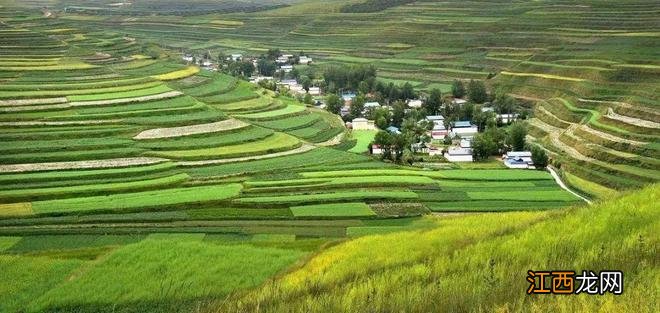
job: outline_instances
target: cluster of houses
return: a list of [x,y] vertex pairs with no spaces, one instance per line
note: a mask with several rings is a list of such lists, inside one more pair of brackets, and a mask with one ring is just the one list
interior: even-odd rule
[[[473,162],[472,138],[478,133],[478,126],[469,121],[456,121],[449,123],[445,123],[445,118],[441,115],[430,115],[425,118],[433,125],[428,134],[433,140],[444,140],[447,136],[452,139],[452,144],[447,148],[439,147],[433,144],[417,143],[412,147],[414,151],[432,156],[440,155],[450,162]],[[530,151],[513,151],[502,156],[502,160],[507,167],[512,168],[534,168]],[[346,125],[355,130],[376,130],[378,129],[374,121],[363,118],[356,118]],[[501,114],[496,117],[500,119],[505,123],[511,122],[517,118],[517,114]],[[408,100],[408,107],[421,107],[421,100]],[[380,106],[377,102],[369,102],[365,104],[365,111]],[[372,154],[381,154],[383,150],[377,145],[372,145]],[[384,130],[394,134],[400,133],[398,128],[391,126]],[[464,99],[457,99],[453,102],[460,105],[466,102]],[[348,114],[349,107],[342,108],[342,114]],[[346,100],[350,100],[351,94],[346,94]],[[488,111],[492,108],[486,108]]]

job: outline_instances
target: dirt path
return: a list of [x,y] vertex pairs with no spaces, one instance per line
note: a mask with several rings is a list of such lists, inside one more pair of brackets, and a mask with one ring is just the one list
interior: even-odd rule
[[342,132],[331,139],[324,142],[318,143],[315,145],[320,146],[333,146],[338,144],[341,143],[342,140],[345,135],[345,132]]
[[606,116],[610,118],[629,124],[647,128],[660,129],[660,123],[658,123],[651,121],[632,117],[618,114],[614,112],[612,108],[608,108],[608,112]]
[[151,129],[144,131],[132,138],[137,140],[150,139],[168,138],[185,136],[199,134],[218,132],[237,129],[246,127],[251,125],[242,121],[234,119],[229,119],[212,123],[192,125],[176,127]]
[[177,165],[184,166],[196,166],[216,164],[222,164],[227,163],[247,161],[271,158],[301,153],[309,151],[318,147],[308,144],[303,144],[301,147],[291,150],[275,153],[263,155],[243,157],[238,158],[222,159],[212,160],[190,161],[185,161],[177,162]]
[[118,167],[122,167],[154,164],[169,161],[169,159],[145,157],[137,157],[133,158],[123,158],[99,160],[76,161],[64,162],[37,163],[21,164],[0,165],[0,173],[15,173],[37,171],[62,170],[77,169],[113,168]]
[[592,202],[584,197],[573,191],[567,187],[560,177],[556,172],[554,168],[550,166],[547,167],[547,168],[551,175],[555,180],[558,185],[563,189],[567,191],[577,197],[583,200],[589,204],[593,203]]

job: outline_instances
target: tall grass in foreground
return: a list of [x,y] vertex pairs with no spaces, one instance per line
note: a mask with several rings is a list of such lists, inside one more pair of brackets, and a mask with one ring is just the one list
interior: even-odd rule
[[[620,198],[590,207],[548,212],[526,212],[476,215],[442,219],[434,230],[363,237],[331,248],[312,259],[304,266],[256,290],[230,297],[211,311],[226,312],[525,312],[659,312],[657,294],[660,284],[660,274],[658,252],[660,228],[660,213],[657,206],[660,195],[660,184]],[[525,295],[528,284],[525,279],[528,270],[623,270],[625,292],[622,296],[605,295]]]

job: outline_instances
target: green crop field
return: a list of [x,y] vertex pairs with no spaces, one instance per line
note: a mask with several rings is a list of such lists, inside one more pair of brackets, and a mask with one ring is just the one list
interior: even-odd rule
[[[201,312],[636,312],[657,312],[659,226],[660,136],[660,5],[652,1],[538,1],[270,0],[266,1],[158,0],[132,1],[32,0],[0,2],[0,278],[0,312]],[[487,89],[485,102],[497,108],[503,95],[511,96],[525,121],[527,143],[539,144],[549,157],[552,171],[507,169],[498,157],[508,149],[498,149],[485,161],[459,165],[417,150],[407,143],[396,161],[370,154],[370,145],[385,136],[377,130],[351,130],[347,123],[359,115],[397,125],[405,135],[428,130],[421,121],[426,115],[459,113],[468,119],[481,117],[470,93],[468,106],[451,105],[455,80],[469,85],[470,80],[482,81]],[[621,295],[526,295],[528,270],[623,270],[625,292]],[[334,93],[355,92],[369,103],[421,98],[424,107],[390,105],[390,110],[355,112],[353,102],[346,117],[338,116],[342,106],[329,100]],[[249,82],[257,73],[321,88],[321,95],[261,82]],[[269,72],[280,53],[312,57],[310,64],[296,64],[293,72]],[[440,110],[427,111],[436,89],[440,91]],[[361,78],[358,68],[374,67],[375,77]],[[504,124],[497,127],[506,134],[515,127]],[[448,143],[434,138],[432,143],[444,149]],[[410,86],[412,94],[393,97]]]

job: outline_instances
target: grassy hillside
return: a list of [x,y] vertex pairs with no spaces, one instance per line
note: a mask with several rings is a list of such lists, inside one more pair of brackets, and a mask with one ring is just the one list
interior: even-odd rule
[[[656,185],[595,206],[541,213],[512,213],[447,217],[433,221],[433,229],[363,237],[325,250],[298,269],[253,291],[238,294],[223,302],[215,312],[456,312],[527,312],[539,310],[557,312],[658,312],[657,294],[660,278],[658,259],[660,215],[655,204],[660,196],[660,186]],[[526,295],[528,284],[525,279],[528,270],[591,270],[596,271],[620,269],[624,272],[624,294],[619,296],[570,295],[566,296]]]

